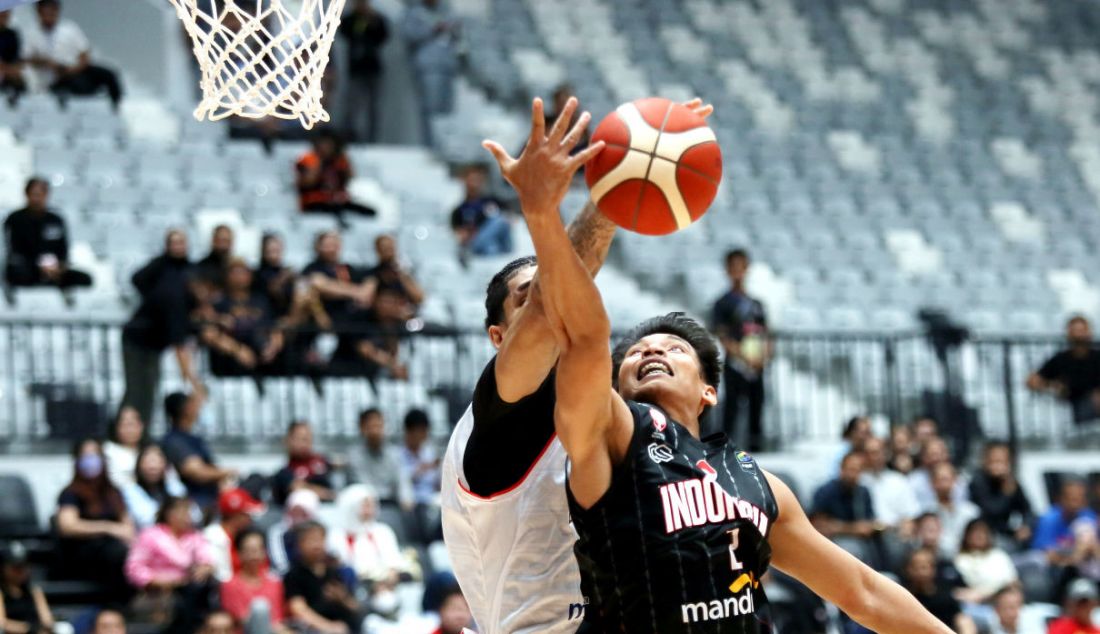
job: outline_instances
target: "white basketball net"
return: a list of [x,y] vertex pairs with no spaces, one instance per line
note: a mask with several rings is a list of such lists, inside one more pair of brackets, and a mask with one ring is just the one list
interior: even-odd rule
[[169,0],[174,6],[192,41],[194,53],[201,69],[202,100],[194,113],[196,119],[220,120],[233,115],[251,118],[275,117],[300,121],[306,129],[330,119],[322,104],[322,79],[345,0]]

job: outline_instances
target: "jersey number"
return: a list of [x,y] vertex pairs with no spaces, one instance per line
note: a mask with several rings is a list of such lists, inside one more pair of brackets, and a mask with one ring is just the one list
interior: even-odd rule
[[731,543],[729,550],[731,570],[736,571],[742,570],[744,567],[742,563],[737,559],[736,550],[739,546],[739,527],[726,532],[730,535]]

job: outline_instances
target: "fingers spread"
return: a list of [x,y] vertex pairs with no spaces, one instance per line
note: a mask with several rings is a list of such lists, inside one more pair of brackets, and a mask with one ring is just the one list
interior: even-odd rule
[[561,144],[568,150],[572,150],[581,139],[591,119],[590,113],[585,112],[579,117],[577,122],[563,140]]
[[488,140],[482,141],[482,146],[491,153],[496,160],[502,171],[504,171],[515,161],[500,144],[494,141]]
[[560,143],[568,128],[578,104],[576,97],[570,97],[558,115],[553,127],[547,140],[551,143]]
[[605,142],[601,140],[590,145],[582,151],[578,153],[571,158],[571,169],[575,170],[592,159],[603,150],[605,146]]

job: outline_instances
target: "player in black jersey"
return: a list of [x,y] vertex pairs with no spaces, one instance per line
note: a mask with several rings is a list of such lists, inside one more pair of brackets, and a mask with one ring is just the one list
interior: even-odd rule
[[[950,633],[907,592],[828,541],[814,529],[789,489],[721,435],[699,439],[699,417],[716,403],[720,368],[716,345],[701,326],[678,313],[643,323],[610,354],[610,325],[601,297],[587,268],[573,250],[556,208],[529,203],[522,206],[539,261],[541,301],[560,353],[555,382],[555,426],[571,461],[568,485],[570,510],[580,538],[576,550],[599,627],[606,632],[674,634],[680,632],[760,633],[772,631],[760,578],[771,563],[800,580],[862,624],[882,634]],[[505,176],[520,194],[539,188],[540,170],[510,157],[498,147],[493,150]],[[543,170],[570,163],[568,148],[549,144],[536,148]]]

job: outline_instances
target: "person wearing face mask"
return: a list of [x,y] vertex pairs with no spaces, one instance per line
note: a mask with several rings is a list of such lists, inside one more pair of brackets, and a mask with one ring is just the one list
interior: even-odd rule
[[1066,329],[1068,348],[1055,354],[1027,378],[1027,387],[1033,391],[1050,393],[1072,405],[1075,420],[1079,422],[1091,421],[1100,417],[1100,351],[1093,346],[1091,328],[1088,320],[1081,316],[1074,316],[1067,323]]
[[108,479],[101,445],[95,439],[86,439],[77,443],[73,450],[74,476],[59,496],[56,524],[59,537],[61,558],[74,577],[96,580],[102,583],[115,600],[125,602],[132,593],[123,570],[129,544],[133,541],[135,529],[119,491]]

